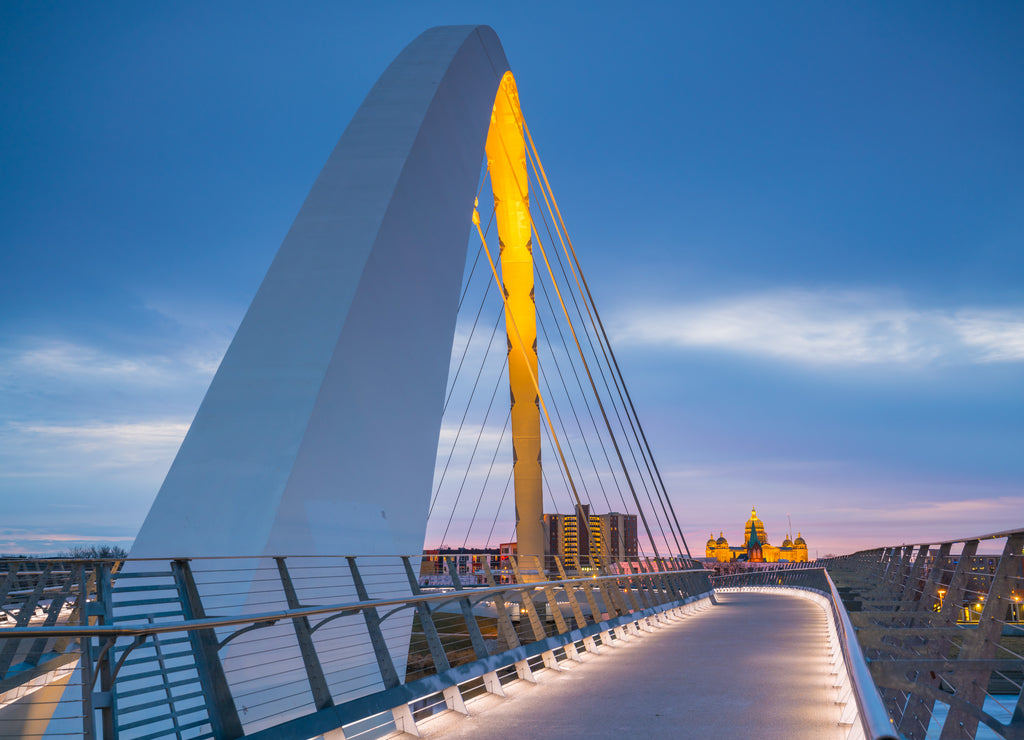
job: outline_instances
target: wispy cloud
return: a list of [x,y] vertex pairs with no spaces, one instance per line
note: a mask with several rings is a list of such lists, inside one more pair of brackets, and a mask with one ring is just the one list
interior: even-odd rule
[[28,433],[64,439],[84,445],[130,442],[134,444],[150,445],[155,444],[160,445],[175,441],[179,442],[189,427],[188,423],[169,421],[161,422],[112,424],[81,426],[22,424],[12,424],[19,432]]
[[1024,502],[1024,497],[1016,496],[1000,496],[996,497],[975,497],[964,499],[921,501],[922,500],[891,500],[876,506],[840,506],[834,510],[845,517],[855,517],[869,521],[880,522],[890,521],[903,522],[907,521],[947,523],[953,521],[959,524],[976,521],[992,521],[993,515],[1018,511]]
[[987,311],[962,311],[954,317],[954,328],[961,341],[966,345],[976,350],[980,361],[987,362],[1019,361],[1024,359],[1024,311],[1002,313]]
[[4,402],[0,406],[0,480],[17,487],[16,480],[33,481],[33,488],[52,492],[66,488],[71,480],[86,486],[101,481],[113,491],[133,480],[142,491],[154,487],[167,468],[188,429],[190,417],[223,352],[223,339],[212,339],[155,353],[146,351],[141,340],[135,348],[124,349],[51,337],[27,337],[0,349],[0,386]]
[[619,316],[614,326],[618,342],[684,348],[704,348],[744,353],[810,365],[920,364],[937,361],[968,363],[1024,362],[1024,308],[1016,307],[999,310],[963,309],[948,310],[912,308],[888,294],[869,292],[818,292],[795,290],[742,295],[699,304],[678,304],[633,309]]
[[172,420],[157,420],[145,422],[94,424],[43,424],[9,423],[6,429],[0,429],[0,437],[7,445],[18,450],[19,461],[11,461],[0,474],[0,478],[33,477],[59,475],[61,471],[78,474],[103,470],[165,466],[179,446],[189,427],[187,422]]
[[[47,451],[52,460],[74,461],[78,470],[93,470],[165,464],[180,444],[188,429],[188,424],[180,421],[153,421],[117,424],[54,425],[10,423],[5,437],[16,437],[24,449],[33,448]],[[17,476],[26,473],[16,468],[0,473],[0,477]],[[60,467],[52,461],[46,470],[51,474]]]
[[209,377],[216,369],[224,350],[222,346],[206,348],[190,348],[173,355],[156,355],[117,353],[84,344],[59,340],[37,339],[20,348],[8,348],[3,352],[6,378],[30,378],[38,385],[52,380],[72,382],[76,384],[97,382],[105,384],[126,384],[149,387],[164,386],[193,381],[198,377]]

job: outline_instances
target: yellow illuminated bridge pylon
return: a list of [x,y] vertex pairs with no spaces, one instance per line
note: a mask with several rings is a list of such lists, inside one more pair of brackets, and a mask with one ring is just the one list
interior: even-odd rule
[[538,360],[531,217],[529,199],[526,150],[522,119],[515,82],[511,73],[507,71],[503,77],[495,99],[486,145],[486,152],[495,205],[495,217],[498,231],[502,289],[504,297],[510,385],[517,543],[519,555],[544,555],[543,502],[540,423],[540,401],[537,384]]

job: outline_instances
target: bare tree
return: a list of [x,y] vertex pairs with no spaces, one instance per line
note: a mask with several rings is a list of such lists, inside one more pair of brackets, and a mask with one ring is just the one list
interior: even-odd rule
[[127,552],[125,548],[117,545],[93,545],[89,546],[76,546],[60,553],[58,557],[73,559],[91,559],[114,560],[124,560],[127,556]]

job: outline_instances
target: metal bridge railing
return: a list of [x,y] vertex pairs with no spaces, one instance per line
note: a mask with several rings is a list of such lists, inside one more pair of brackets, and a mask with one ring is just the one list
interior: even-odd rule
[[830,641],[833,665],[837,674],[838,703],[846,705],[839,723],[851,727],[847,740],[866,738],[873,740],[896,740],[896,731],[872,677],[856,636],[855,631],[836,587],[825,568],[789,565],[714,577],[711,582],[716,591],[783,591],[816,601],[830,617]]
[[826,561],[826,565],[846,603],[873,677],[902,738],[917,740],[929,737],[974,738],[981,724],[998,737],[1024,739],[1024,624],[1020,623],[1024,584],[1024,530],[1017,529],[963,539],[880,548]]
[[[479,557],[293,557],[94,561],[67,566],[66,561],[21,562],[14,573],[33,567],[38,575],[15,590],[20,608],[7,598],[16,622],[0,627],[0,656],[13,656],[0,679],[0,736],[40,736],[45,730],[93,738],[249,738],[372,737],[397,729],[415,733],[417,722],[445,708],[465,713],[465,699],[483,693],[503,695],[503,684],[516,679],[532,680],[534,671],[626,639],[677,611],[699,609],[710,597],[709,573],[682,559],[642,560],[601,566],[589,562],[568,573],[555,558],[543,568],[536,558],[497,558],[484,553]],[[41,605],[50,622],[37,625],[31,616]]]

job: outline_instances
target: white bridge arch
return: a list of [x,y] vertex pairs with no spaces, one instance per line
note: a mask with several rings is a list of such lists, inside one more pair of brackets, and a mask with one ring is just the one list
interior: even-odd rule
[[478,184],[494,99],[509,64],[495,32],[485,25],[430,28],[408,45],[381,76],[351,121],[311,189],[231,343],[131,550],[131,557],[361,554],[418,554],[422,549],[472,204]]

